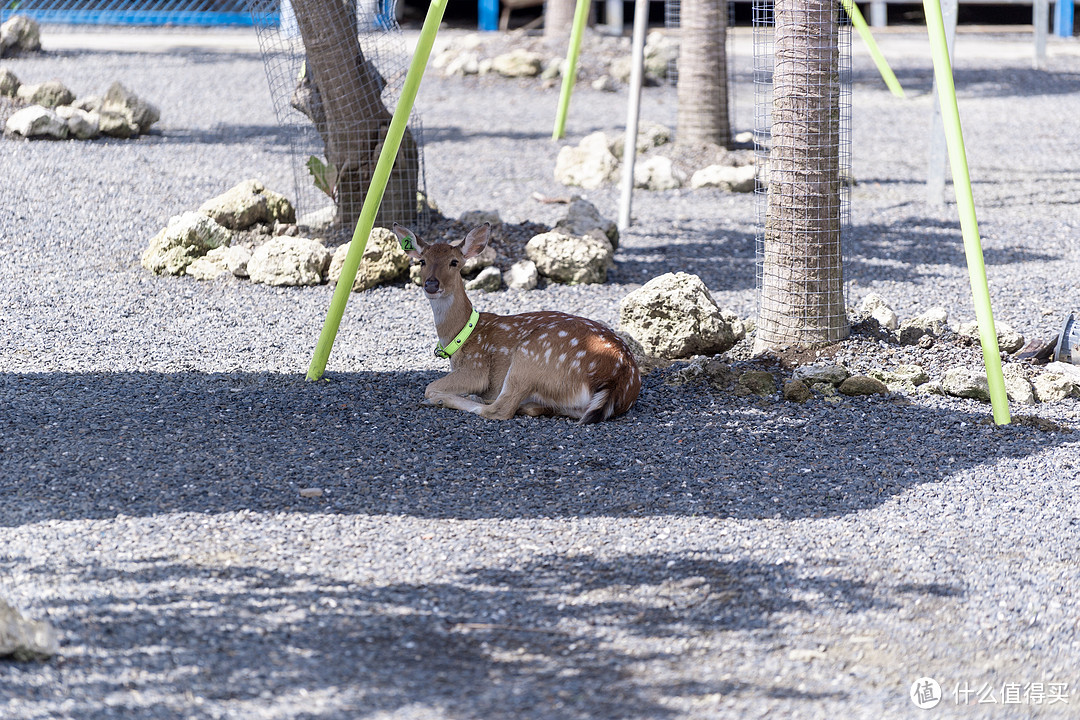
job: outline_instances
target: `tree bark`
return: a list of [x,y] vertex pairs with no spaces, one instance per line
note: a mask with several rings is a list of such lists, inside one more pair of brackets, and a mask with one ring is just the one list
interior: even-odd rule
[[807,347],[838,341],[848,335],[849,329],[844,303],[841,246],[841,201],[839,155],[840,107],[838,28],[838,4],[833,0],[776,0],[771,144],[768,172],[768,191],[761,271],[761,305],[755,343],[755,353],[786,346]]
[[730,148],[731,138],[728,103],[728,86],[726,56],[727,0],[683,0],[680,11],[680,47],[677,88],[677,123],[676,142],[685,145],[714,144]]
[[548,37],[568,37],[573,22],[576,6],[575,0],[546,0],[544,7],[544,27],[543,36]]
[[[385,82],[371,63],[367,62],[358,42],[355,6],[340,0],[292,0],[306,53],[306,70],[311,86],[305,89],[304,96],[311,110],[309,114],[323,140],[327,161],[336,168],[335,197],[337,208],[336,225],[348,230],[356,225],[392,117],[380,97]],[[418,149],[411,134],[407,129],[375,221],[375,225],[389,227],[391,222],[410,223],[416,220],[419,159]]]

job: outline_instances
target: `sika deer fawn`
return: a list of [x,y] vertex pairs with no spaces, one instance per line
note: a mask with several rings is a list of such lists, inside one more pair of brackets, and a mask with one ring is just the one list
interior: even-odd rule
[[450,243],[425,243],[406,228],[395,223],[393,229],[406,252],[422,266],[423,290],[432,307],[439,342],[435,354],[450,359],[452,372],[426,386],[425,403],[468,411],[490,419],[508,419],[519,413],[530,415],[562,415],[577,419],[582,424],[601,421],[626,412],[636,400],[640,389],[640,372],[628,347],[610,328],[591,320],[559,312],[534,312],[505,316],[476,312],[466,294],[460,268],[465,259],[478,255],[488,243],[490,226],[487,222],[469,232],[465,239]]

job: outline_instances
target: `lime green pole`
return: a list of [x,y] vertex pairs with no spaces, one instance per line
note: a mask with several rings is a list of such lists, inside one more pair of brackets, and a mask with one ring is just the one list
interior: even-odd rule
[[567,113],[577,74],[576,69],[584,29],[586,25],[590,7],[590,0],[577,0],[571,36],[566,61],[566,71],[563,80],[555,125],[552,140],[560,140],[564,135]]
[[993,317],[962,132],[942,14],[939,0],[923,0],[946,139],[964,244],[975,311],[977,319],[995,422],[1000,425],[1010,423],[1008,403]]
[[851,20],[853,25],[863,40],[884,81],[889,89],[897,97],[904,99],[905,95],[901,86],[875,41],[867,24],[861,12],[852,0],[841,0],[842,5]]
[[307,380],[318,380],[322,376],[350,294],[356,274],[404,134],[406,126],[448,0],[432,0],[429,7],[410,66],[364,201],[329,309],[307,375]]

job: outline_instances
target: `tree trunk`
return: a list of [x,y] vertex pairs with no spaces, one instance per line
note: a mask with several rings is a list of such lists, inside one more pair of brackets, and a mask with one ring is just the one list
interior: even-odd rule
[[755,342],[755,353],[787,346],[808,347],[837,341],[847,336],[849,330],[844,303],[841,246],[841,207],[839,157],[840,105],[838,27],[838,4],[833,0],[776,0],[771,145],[768,172],[768,194],[761,264],[761,305]]
[[545,37],[569,37],[570,29],[573,23],[576,6],[575,0],[546,0],[544,7],[544,29],[543,33]]
[[713,144],[730,148],[731,136],[728,103],[728,86],[726,56],[727,0],[683,0],[680,9],[680,49],[678,65],[677,98],[677,125],[676,142],[685,145]]
[[[391,119],[391,112],[384,106],[381,95],[385,82],[371,63],[366,61],[358,42],[356,7],[340,0],[292,0],[306,53],[306,77],[310,82],[304,93],[308,112],[324,142],[327,162],[336,168],[334,191],[337,208],[336,226],[351,230],[357,222]],[[375,222],[377,226],[389,227],[392,222],[410,223],[416,220],[419,165],[418,150],[410,132],[406,131]]]

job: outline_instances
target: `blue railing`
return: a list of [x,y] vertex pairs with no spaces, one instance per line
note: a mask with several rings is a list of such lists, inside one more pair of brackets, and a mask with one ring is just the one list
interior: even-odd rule
[[[42,24],[159,26],[251,26],[254,22],[246,0],[0,0],[0,23],[15,14],[29,17]],[[260,17],[260,22],[277,24],[276,13],[275,17]]]

